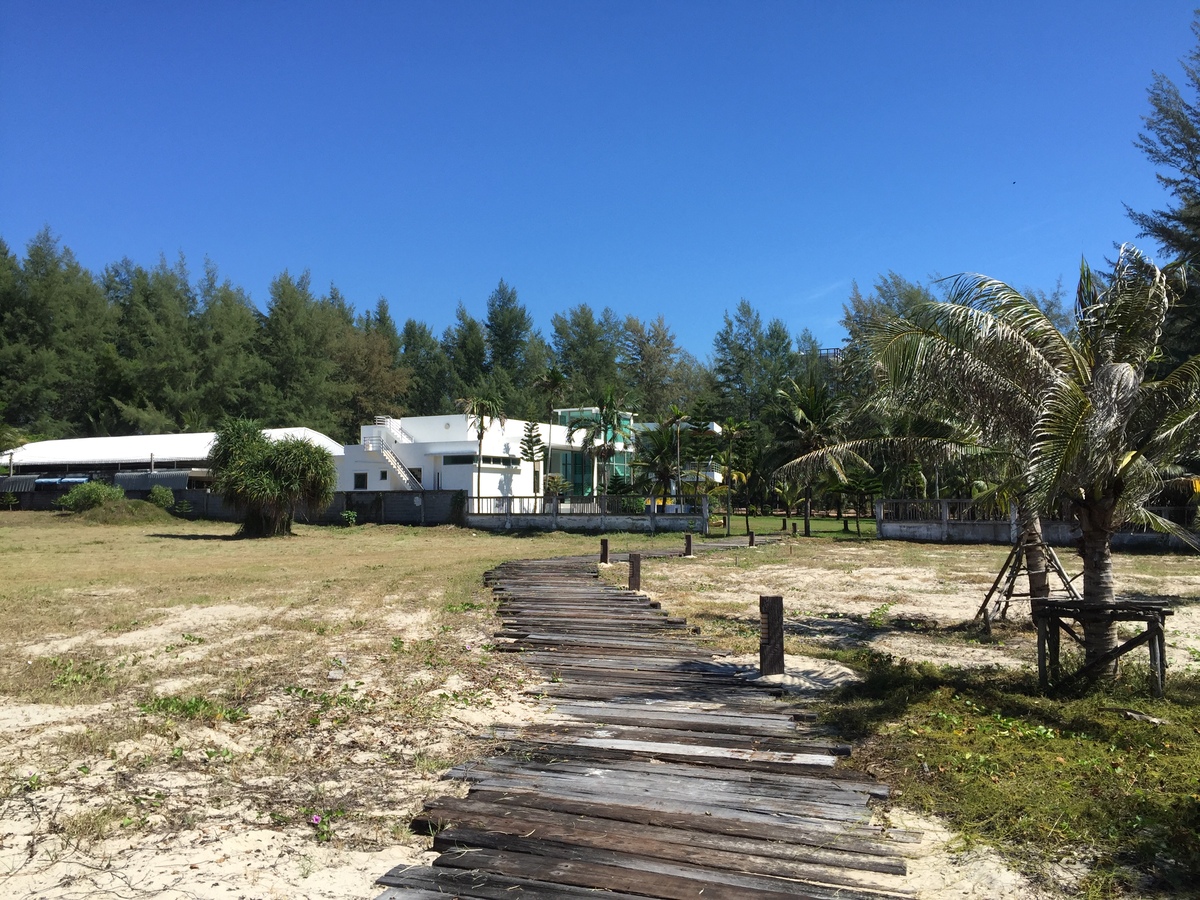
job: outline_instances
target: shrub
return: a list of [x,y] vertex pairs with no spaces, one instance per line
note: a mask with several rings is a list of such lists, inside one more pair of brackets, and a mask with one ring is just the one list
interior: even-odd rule
[[19,505],[19,498],[13,492],[5,492],[0,497],[0,504],[11,510]]
[[347,527],[354,527],[357,523],[357,514],[355,510],[348,509],[343,511],[340,516],[343,525]]
[[125,496],[123,489],[118,486],[106,484],[102,482],[93,481],[75,486],[58,501],[58,505],[73,512],[78,513],[99,507],[111,502],[123,500]]
[[163,509],[169,509],[175,504],[174,495],[172,490],[163,485],[159,484],[151,487],[147,500],[151,503]]

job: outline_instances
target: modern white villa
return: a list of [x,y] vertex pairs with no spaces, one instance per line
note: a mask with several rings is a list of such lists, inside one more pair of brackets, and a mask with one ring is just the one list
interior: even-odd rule
[[[556,409],[554,424],[534,423],[543,445],[550,447],[550,472],[544,471],[544,460],[523,460],[521,446],[527,423],[521,419],[486,420],[481,452],[474,422],[462,414],[403,418],[377,417],[373,424],[361,426],[360,444],[345,446],[338,460],[338,491],[462,490],[471,498],[532,498],[542,494],[546,474],[560,475],[566,483],[566,493],[577,497],[595,494],[603,480],[596,458],[584,452],[582,431],[571,435],[572,427],[594,418],[598,411],[593,408]],[[609,479],[630,477],[633,447],[618,438],[614,456],[608,461]],[[623,424],[632,428],[634,415],[623,413]]]

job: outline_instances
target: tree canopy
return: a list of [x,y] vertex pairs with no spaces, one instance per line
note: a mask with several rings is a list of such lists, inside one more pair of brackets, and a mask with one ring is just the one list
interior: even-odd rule
[[336,470],[332,455],[325,449],[298,437],[270,441],[256,423],[243,419],[227,419],[220,425],[208,460],[214,478],[214,490],[230,505],[242,514],[241,535],[248,537],[269,537],[291,534],[293,522],[298,510],[303,509],[313,514],[323,511],[331,503],[336,482]]

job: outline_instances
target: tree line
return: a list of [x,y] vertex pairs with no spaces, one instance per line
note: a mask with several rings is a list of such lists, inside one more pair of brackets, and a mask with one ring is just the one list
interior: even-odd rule
[[478,317],[460,302],[453,323],[439,335],[415,317],[398,324],[382,296],[371,310],[358,313],[336,286],[317,293],[307,274],[280,273],[271,283],[263,310],[207,260],[200,278],[193,278],[184,260],[147,267],[126,258],[90,273],[48,228],[30,240],[21,258],[0,240],[0,413],[11,444],[20,439],[212,430],[228,415],[251,419],[266,427],[307,426],[349,442],[373,416],[453,414],[465,396],[489,397],[510,417],[544,421],[552,406],[592,406],[609,390],[644,420],[658,420],[674,405],[714,416],[752,414],[771,393],[777,380],[795,375],[815,341],[806,331],[793,338],[779,319],[767,321],[744,299],[715,336],[712,358],[702,361],[682,347],[662,315],[649,321],[582,304],[553,315],[544,334],[511,286],[501,279]]

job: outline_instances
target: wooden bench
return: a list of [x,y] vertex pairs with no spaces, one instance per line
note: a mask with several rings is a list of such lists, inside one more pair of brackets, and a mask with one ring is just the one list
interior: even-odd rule
[[[1131,651],[1144,644],[1148,645],[1153,694],[1157,697],[1163,697],[1165,681],[1165,618],[1173,613],[1164,601],[1123,601],[1101,607],[1086,604],[1078,600],[1045,600],[1033,602],[1032,617],[1037,629],[1039,682],[1042,688],[1061,687],[1078,679],[1093,677]],[[1142,632],[1063,678],[1060,660],[1060,636],[1064,632],[1079,645],[1083,646],[1082,629],[1092,623],[1142,622],[1145,627]],[[1082,627],[1078,635],[1067,622],[1073,620]]]

